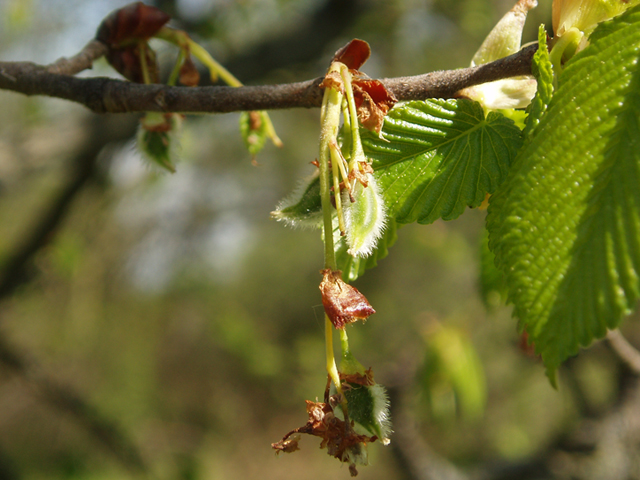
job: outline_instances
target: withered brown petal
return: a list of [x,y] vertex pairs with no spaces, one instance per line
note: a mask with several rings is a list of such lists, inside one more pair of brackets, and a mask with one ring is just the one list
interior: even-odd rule
[[324,76],[323,80],[319,86],[321,88],[332,88],[340,92],[340,93],[344,93],[344,83],[342,78],[339,72],[333,71]]
[[353,82],[354,97],[359,119],[362,125],[366,128],[379,134],[383,124],[384,118],[388,112],[398,100],[379,80],[357,79]]
[[375,312],[367,300],[365,296],[354,287],[344,282],[341,277],[342,272],[338,270],[325,269],[320,272],[323,274],[323,279],[319,287],[322,295],[322,301],[325,311],[335,328],[342,329],[348,324],[360,320],[365,320]]
[[369,57],[371,52],[370,46],[366,41],[358,39],[354,39],[344,46],[335,53],[333,61],[337,61],[343,63],[350,69],[358,70],[366,61]]
[[179,75],[179,79],[180,83],[186,86],[198,86],[200,79],[200,75],[195,65],[189,56],[187,56],[184,61],[180,69]]
[[340,373],[340,380],[347,383],[366,386],[370,386],[375,385],[375,383],[372,368],[370,368],[363,374],[358,373],[350,374],[346,374]]
[[170,19],[169,15],[155,7],[147,5],[141,2],[135,2],[112,12],[102,21],[97,31],[96,38],[109,46],[118,46],[137,41],[142,41],[147,40],[157,33]]

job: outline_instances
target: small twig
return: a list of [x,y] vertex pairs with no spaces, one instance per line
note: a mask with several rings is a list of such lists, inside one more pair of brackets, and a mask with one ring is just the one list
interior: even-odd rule
[[619,357],[630,369],[635,375],[640,375],[640,351],[637,349],[627,341],[619,330],[613,330],[608,333],[607,338],[608,341],[613,350]]
[[[10,90],[27,95],[45,95],[80,103],[96,113],[116,113],[158,111],[189,113],[223,113],[241,111],[321,107],[323,91],[319,86],[323,78],[288,84],[238,87],[174,87],[156,84],[144,85],[106,78],[77,78],[70,75],[52,74],[50,68],[27,62],[0,62],[0,89]],[[531,45],[512,55],[488,64],[455,70],[433,72],[418,76],[381,79],[385,86],[400,100],[422,100],[430,98],[454,98],[461,89],[480,84],[511,77],[531,74],[531,59],[537,49],[537,45]],[[75,63],[75,57],[66,61],[80,68],[87,65],[86,60],[90,55]],[[99,54],[99,44],[96,48],[92,55]],[[55,67],[57,72],[67,67]],[[67,65],[60,59],[56,64]]]
[[103,43],[93,38],[78,54],[70,58],[61,58],[46,67],[46,70],[50,73],[62,75],[74,75],[88,69],[92,69],[93,62],[107,53],[108,47]]

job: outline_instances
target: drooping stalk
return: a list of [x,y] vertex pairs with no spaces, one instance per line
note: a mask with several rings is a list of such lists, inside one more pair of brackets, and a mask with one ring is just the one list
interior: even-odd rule
[[[359,168],[357,162],[366,160],[364,153],[358,128],[359,124],[358,119],[357,112],[351,79],[351,74],[346,66],[343,66],[340,71],[345,87],[345,94],[348,104],[348,109],[350,117],[349,125],[352,139],[352,152],[349,164],[349,171]],[[355,181],[351,188],[355,186]]]
[[182,64],[185,58],[185,54],[183,49],[179,49],[178,57],[167,82],[167,85],[171,86],[175,86],[179,77]]
[[[343,95],[338,90],[326,86],[321,111],[321,131],[320,135],[319,168],[320,192],[323,215],[324,247],[324,268],[333,270],[337,269],[333,238],[333,207],[331,201],[331,173],[329,167],[331,141],[335,141],[339,127],[342,101]],[[325,313],[326,369],[338,392],[341,392],[341,385],[333,348],[333,324]],[[336,71],[339,67],[332,65],[329,72]],[[336,195],[339,195],[339,190]]]

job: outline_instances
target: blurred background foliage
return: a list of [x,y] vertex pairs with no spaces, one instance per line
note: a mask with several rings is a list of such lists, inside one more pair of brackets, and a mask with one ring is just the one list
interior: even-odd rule
[[[133,145],[136,118],[126,115],[97,117],[78,106],[49,98],[31,98],[0,91],[0,479],[136,479],[336,478],[350,473],[322,452],[314,440],[303,439],[301,452],[276,458],[269,444],[306,421],[303,400],[321,398],[325,383],[322,310],[318,289],[323,252],[318,232],[289,229],[269,219],[269,211],[315,168],[308,164],[316,157],[319,111],[273,111],[272,120],[285,145],[280,151],[268,144],[253,166],[238,131],[238,114],[186,117],[177,174],[165,174],[143,163]],[[390,447],[370,446],[370,467],[360,469],[360,478],[575,478],[571,454],[554,450],[583,420],[599,418],[616,407],[627,373],[604,343],[571,360],[561,374],[561,388],[552,390],[537,359],[527,355],[509,312],[491,279],[481,284],[483,211],[474,210],[454,222],[403,226],[389,256],[356,283],[378,312],[364,325],[349,329],[353,353],[390,389],[395,432]],[[334,51],[356,36],[368,40],[374,55],[362,69],[372,77],[401,76],[466,66],[491,27],[512,5],[511,0],[159,0],[154,4],[174,16],[173,25],[187,30],[246,84],[300,81],[322,75]],[[102,18],[127,0],[0,0],[0,59],[47,63],[75,53],[92,37]],[[532,41],[539,23],[550,24],[550,0],[542,0],[529,19],[524,41]],[[177,51],[156,44],[166,71]],[[115,75],[102,60],[82,75]]]

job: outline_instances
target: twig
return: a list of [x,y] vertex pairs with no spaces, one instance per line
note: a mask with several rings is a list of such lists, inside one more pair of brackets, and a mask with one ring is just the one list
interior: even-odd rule
[[619,330],[613,330],[608,333],[607,338],[608,341],[613,350],[618,356],[629,368],[635,375],[640,375],[640,352],[632,345],[627,341]]
[[107,46],[94,38],[77,54],[69,59],[62,57],[52,64],[46,67],[48,72],[61,75],[74,75],[87,69],[91,69],[94,61],[104,56],[107,52]]
[[[68,75],[52,74],[49,68],[26,62],[0,62],[0,89],[10,90],[27,95],[45,95],[80,103],[96,113],[119,113],[148,111],[194,113],[222,113],[240,111],[320,107],[323,92],[319,87],[322,77],[298,83],[233,88],[220,86],[202,87],[171,87],[157,84],[145,85],[105,78],[78,78]],[[532,57],[538,45],[531,45],[516,53],[491,63],[474,67],[447,71],[439,71],[417,76],[382,79],[386,87],[400,100],[420,100],[430,98],[454,98],[457,92],[468,87],[505,78],[530,74]]]

